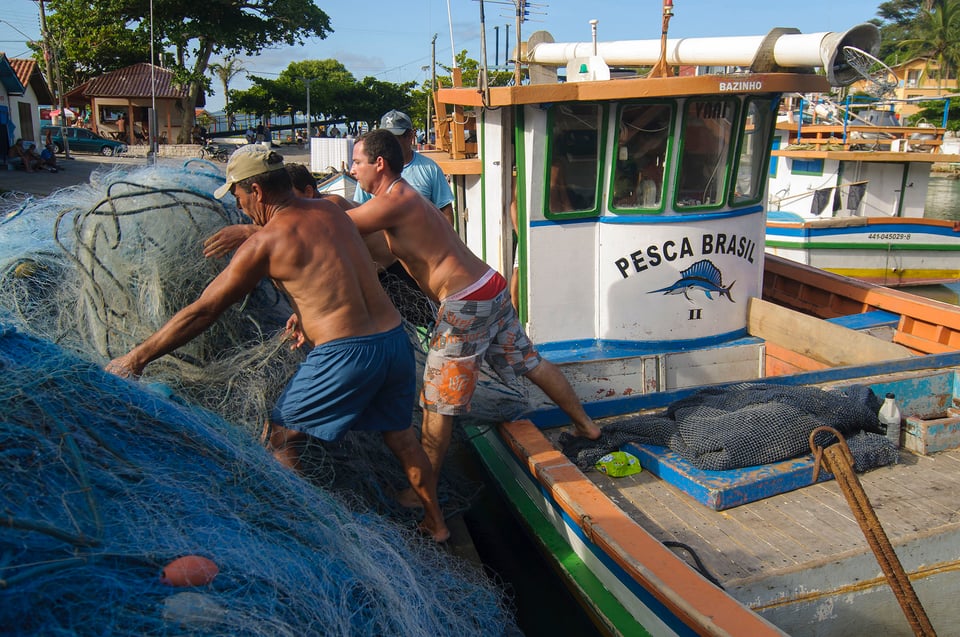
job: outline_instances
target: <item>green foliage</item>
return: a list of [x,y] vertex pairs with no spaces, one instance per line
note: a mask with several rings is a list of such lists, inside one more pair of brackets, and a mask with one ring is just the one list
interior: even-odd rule
[[960,66],[960,0],[931,0],[929,9],[923,7],[912,22],[908,37],[899,42],[899,48],[907,58],[924,57],[936,61],[938,69],[938,88],[943,88],[941,79],[945,76],[957,77],[957,70]]
[[382,114],[393,109],[404,110],[410,107],[410,92],[414,83],[394,84],[367,77],[358,82],[340,62],[329,59],[293,62],[274,80],[251,76],[254,85],[250,90],[231,92],[234,111],[262,115],[292,112],[306,113],[307,84],[309,79],[311,120],[315,122],[346,122],[353,133],[358,133],[355,123],[364,122],[369,128],[377,125]]
[[890,0],[879,5],[877,15],[881,17],[870,21],[880,27],[881,35],[881,46],[878,58],[894,65],[904,60],[898,47],[900,42],[909,37],[912,26],[921,10],[924,0]]
[[[915,115],[908,117],[904,124],[914,126],[922,122],[934,124],[938,127],[942,125],[944,110],[946,104],[946,100],[932,100],[917,104],[920,109]],[[960,130],[960,104],[951,104],[948,115],[947,129],[954,131]]]
[[[89,3],[60,0],[50,0],[45,7],[54,11],[47,16],[47,42],[57,57],[65,91],[102,74],[149,59],[149,31],[138,25],[128,25],[126,21],[115,16],[109,3],[92,11]],[[43,55],[42,42],[33,42],[29,44],[34,53],[34,57],[46,74],[50,74]],[[105,14],[112,17],[104,20]]]
[[[324,38],[332,31],[329,17],[310,0],[167,0],[153,3],[148,0],[97,0],[92,10],[88,0],[49,0],[51,31],[57,34],[71,34],[78,39],[87,36],[73,26],[78,19],[87,27],[107,29],[121,25],[138,35],[138,43],[149,34],[149,16],[153,7],[153,28],[159,51],[170,49],[173,53],[173,69],[177,79],[187,87],[189,96],[184,107],[184,118],[180,141],[186,141],[193,124],[193,114],[202,89],[209,83],[206,73],[212,54],[239,54],[254,55],[264,48],[281,44],[292,45],[301,43],[308,37]],[[65,54],[76,60],[76,48],[65,46]],[[98,34],[95,46],[100,46],[109,41]],[[138,61],[149,59],[142,47]],[[118,64],[113,68],[120,68],[127,64]]]

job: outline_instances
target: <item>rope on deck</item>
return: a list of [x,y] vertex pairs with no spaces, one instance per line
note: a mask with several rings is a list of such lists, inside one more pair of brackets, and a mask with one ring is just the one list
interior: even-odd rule
[[[881,568],[915,634],[926,637],[935,637],[936,633],[907,576],[853,468],[854,461],[846,442],[840,432],[830,427],[821,426],[811,432],[809,442],[815,458],[814,479],[816,483],[822,462],[826,470],[833,474]],[[821,431],[836,436],[838,443],[823,448],[815,442],[815,437]]]

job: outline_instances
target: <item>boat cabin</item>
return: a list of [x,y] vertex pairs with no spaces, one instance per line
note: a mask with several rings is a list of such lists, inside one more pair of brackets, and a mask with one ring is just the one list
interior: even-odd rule
[[[801,36],[776,33],[756,45],[769,53],[752,52],[757,73],[732,63],[720,73],[591,81],[596,57],[574,55],[567,81],[506,87],[439,89],[437,99],[439,117],[466,122],[470,111],[476,122],[477,156],[458,160],[442,156],[439,162],[457,186],[460,231],[469,247],[499,271],[518,277],[520,317],[541,351],[556,363],[644,356],[644,386],[621,388],[617,391],[657,391],[729,378],[755,378],[762,370],[762,345],[747,340],[748,298],[761,296],[766,188],[772,137],[783,92],[818,92],[828,88],[827,76],[814,74],[812,65],[798,70],[777,64],[773,53],[777,40]],[[867,25],[846,33],[833,44],[874,47],[876,32]],[[541,47],[576,47],[553,43],[548,34],[533,34],[526,55],[535,64]],[[686,60],[673,54],[670,64],[698,64],[696,55]],[[827,61],[832,73],[845,73],[841,63]],[[702,369],[710,377],[690,377],[690,369]],[[549,70],[531,71],[531,77],[550,77]],[[516,239],[510,215],[516,199]],[[708,49],[729,47],[714,41]],[[690,355],[700,362],[691,368]]]

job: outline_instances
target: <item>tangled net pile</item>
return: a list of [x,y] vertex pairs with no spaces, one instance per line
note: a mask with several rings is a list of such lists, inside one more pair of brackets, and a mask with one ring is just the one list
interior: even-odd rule
[[[20,446],[0,446],[18,473],[35,446],[52,435],[66,445],[61,427],[87,426],[83,435],[94,441],[107,435],[89,422],[117,395],[102,396],[104,387],[116,392],[112,379],[93,372],[152,333],[177,310],[194,300],[225,263],[202,257],[202,241],[223,226],[245,220],[231,202],[221,203],[210,194],[224,180],[219,168],[211,163],[192,159],[182,165],[161,165],[93,174],[89,184],[60,191],[44,199],[7,199],[0,202],[0,314],[7,325],[55,344],[90,364],[78,378],[64,380],[68,388],[50,389],[33,423],[5,415]],[[186,514],[176,506],[168,526],[208,517],[228,486],[256,490],[262,475],[273,473],[275,464],[255,443],[265,416],[305,353],[288,348],[279,335],[291,311],[285,299],[266,281],[241,304],[230,309],[212,328],[183,348],[149,365],[141,382],[182,403],[212,411],[235,427],[233,433],[217,432],[242,451],[242,458],[224,459],[219,481],[200,481],[196,492],[175,494],[181,501],[197,503],[199,510]],[[379,529],[383,521],[374,514],[385,514],[398,522],[411,522],[417,514],[398,506],[392,492],[406,484],[398,463],[377,435],[351,433],[341,442],[311,448],[310,481],[344,499]],[[224,534],[209,546],[230,549],[236,562],[257,560],[246,586],[253,586],[258,568],[294,568],[283,559],[271,560],[264,547],[294,543],[313,555],[315,535],[291,520],[292,536],[233,546],[236,537],[279,532],[287,522],[275,522],[304,504],[301,497],[290,510],[271,511],[280,498],[264,495],[264,503],[234,502],[223,505],[222,516],[202,523],[208,534]],[[98,478],[113,483],[142,470],[151,475],[219,457],[214,441],[183,429],[163,437],[141,409],[114,404],[116,412],[102,414],[116,429],[130,429],[131,448],[155,435],[160,437],[158,466],[145,468],[115,446],[107,445],[104,457],[96,461],[101,470],[119,473]],[[440,499],[447,514],[467,507],[478,485],[445,469]],[[39,383],[59,383],[64,374],[63,354],[59,348],[33,370],[5,373],[11,383],[19,373]],[[158,499],[147,489],[116,491],[118,484],[109,484],[102,494],[106,501],[121,495],[143,499],[140,519],[133,513],[123,519],[148,528]],[[452,597],[442,600],[470,623],[477,612],[492,613],[493,606],[467,602],[474,593],[457,589],[464,583],[448,579]],[[87,579],[115,578],[101,568],[134,561],[129,548],[117,559],[114,548],[84,559]],[[410,574],[415,583],[394,582],[373,596],[394,594],[386,589],[423,589],[423,577],[450,577],[411,565],[396,564],[383,572]],[[383,538],[353,533],[350,554],[363,553],[376,566]],[[307,598],[306,606],[329,604],[351,605],[349,587],[333,590],[342,599],[318,601],[313,594],[273,591],[282,598]],[[331,533],[349,533],[367,524],[339,509]],[[88,597],[99,608],[120,594],[70,594],[87,588],[63,588],[66,599]],[[150,565],[187,547],[144,547]],[[4,500],[20,501],[16,491],[30,492],[29,482],[6,484]],[[11,567],[19,573],[25,563],[10,562],[3,552],[0,578],[9,581]],[[11,394],[37,401],[38,386],[8,388]],[[352,579],[354,575],[343,572],[336,557],[319,559],[339,574],[324,577]],[[80,465],[62,457],[61,476],[80,476]],[[263,529],[234,528],[232,516],[240,516]],[[409,629],[372,629],[353,634],[405,634]],[[297,568],[318,569],[317,561],[296,557]],[[303,629],[319,619],[302,617],[291,624]],[[419,346],[425,335],[410,326],[411,339]],[[452,632],[466,629],[442,612]],[[179,457],[186,443],[193,452],[188,463]],[[194,476],[177,481],[176,488],[189,487]],[[335,620],[324,618],[333,633],[341,632]],[[316,524],[312,514],[303,514],[306,527]],[[496,629],[503,617],[484,617]],[[263,618],[262,632],[278,632]],[[478,585],[496,606],[498,600],[482,585]],[[333,503],[333,495],[308,494]],[[13,401],[6,396],[3,409],[13,409]],[[56,538],[56,524],[43,526]],[[30,466],[47,465],[38,455]],[[52,502],[69,496],[48,494]],[[295,480],[282,474],[269,480]],[[75,383],[86,391],[67,391]],[[114,522],[103,533],[112,537]],[[153,415],[157,398],[146,412]],[[248,508],[259,516],[245,516]],[[359,597],[360,606],[372,603]]]
[[[192,302],[223,267],[226,259],[204,259],[202,241],[226,225],[247,222],[229,195],[222,203],[211,194],[224,180],[219,166],[195,158],[181,165],[169,164],[93,173],[89,184],[62,190],[42,199],[12,200],[0,212],[0,306],[22,330],[60,345],[100,365],[143,341],[179,309]],[[291,351],[280,335],[291,310],[286,298],[265,280],[242,304],[234,305],[208,330],[172,354],[149,364],[141,380],[167,388],[185,401],[217,413],[257,437],[267,414],[306,352]],[[378,511],[409,520],[417,514],[398,505],[391,492],[405,482],[397,462],[378,436],[350,434],[342,442],[311,447],[311,479],[324,487],[348,489]],[[480,486],[449,468],[441,480],[441,500],[448,515],[466,509]],[[424,333],[408,323],[407,329],[422,367]],[[418,426],[421,414],[416,408],[410,418]],[[408,313],[423,312],[423,307],[399,308]],[[424,298],[407,301],[413,304],[430,303]]]
[[[302,635],[502,635],[516,632],[497,589],[473,570],[375,514],[354,514],[331,493],[315,488],[274,461],[250,436],[214,415],[166,399],[133,382],[119,379],[47,342],[32,338],[0,324],[0,508],[0,625],[23,635]],[[160,569],[176,557],[199,554],[217,563],[221,572],[207,587],[175,589],[159,582]]]

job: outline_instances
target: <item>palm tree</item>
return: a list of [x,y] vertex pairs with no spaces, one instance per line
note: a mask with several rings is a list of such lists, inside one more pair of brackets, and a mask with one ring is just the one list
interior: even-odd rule
[[222,63],[212,63],[209,68],[212,72],[221,82],[223,87],[228,126],[231,130],[235,128],[229,97],[229,83],[233,78],[247,70],[242,63],[232,56],[227,56]]
[[942,92],[942,80],[951,74],[955,76],[960,63],[960,0],[928,0],[924,5],[924,9],[920,11],[914,26],[910,31],[910,37],[901,41],[899,48],[907,52],[908,57],[923,57],[936,62],[938,67],[938,94]]

